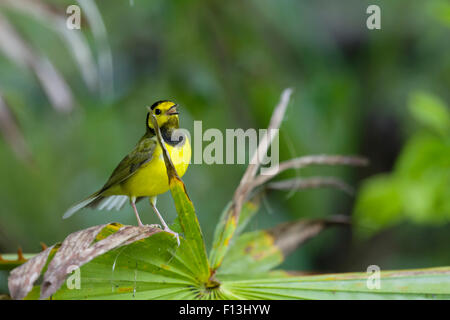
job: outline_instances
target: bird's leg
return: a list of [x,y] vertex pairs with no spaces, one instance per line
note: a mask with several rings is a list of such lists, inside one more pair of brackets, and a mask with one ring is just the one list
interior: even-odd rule
[[[141,222],[139,214],[136,207],[135,202],[136,198],[132,198],[134,199],[130,199],[130,202],[134,210],[134,212],[136,216],[138,223],[139,227],[143,227],[145,225]],[[161,229],[161,226],[157,224],[150,224],[152,225],[147,225],[153,228],[157,228]]]
[[135,197],[131,197],[130,200],[131,206],[132,206],[138,222],[139,227],[143,227],[144,226],[141,221],[140,217],[135,204],[136,199]]
[[150,201],[149,201],[154,211],[160,220],[164,228],[164,231],[172,234],[175,236],[179,247],[180,244],[180,241],[178,233],[175,232],[170,229],[164,220],[156,207],[156,197],[150,197]]

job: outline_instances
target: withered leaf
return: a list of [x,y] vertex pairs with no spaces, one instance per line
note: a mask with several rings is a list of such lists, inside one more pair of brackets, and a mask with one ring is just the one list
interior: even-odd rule
[[[109,224],[104,224],[85,229],[71,234],[64,240],[53,258],[48,265],[47,271],[45,272],[41,289],[40,299],[45,299],[49,297],[59,289],[65,280],[68,273],[72,272],[74,267],[80,267],[95,258],[107,252],[120,246],[127,245],[150,236],[162,230],[148,226],[139,227],[135,226],[123,226],[117,231],[111,235],[94,243],[97,235]],[[34,283],[38,278],[48,259],[52,247],[48,248],[21,266],[13,270],[8,280],[9,290],[13,299],[23,299],[29,293],[32,288]]]
[[307,240],[315,236],[325,228],[334,225],[342,225],[349,224],[349,220],[348,217],[342,216],[336,216],[330,219],[312,220],[301,220],[294,222],[289,222],[281,224],[267,231],[273,236],[275,245],[280,249],[284,256],[288,255]]
[[54,245],[46,249],[28,261],[24,264],[12,270],[9,277],[8,281],[8,285],[10,294],[13,299],[23,299],[28,293],[32,288],[34,283],[40,275],[42,270],[46,263],[48,257]]

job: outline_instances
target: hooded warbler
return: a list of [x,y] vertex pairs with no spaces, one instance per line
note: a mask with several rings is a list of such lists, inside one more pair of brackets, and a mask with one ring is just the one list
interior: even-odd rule
[[168,178],[162,153],[162,149],[158,142],[149,114],[153,113],[156,119],[169,154],[179,176],[183,176],[187,169],[191,158],[191,148],[189,140],[183,133],[177,132],[179,128],[178,105],[170,101],[156,101],[149,109],[146,122],[146,132],[134,148],[118,165],[102,188],[84,200],[74,205],[65,212],[63,218],[68,218],[79,210],[86,207],[109,210],[113,209],[120,210],[128,199],[133,209],[139,226],[143,226],[138,212],[135,203],[148,196],[151,206],[163,225],[164,231],[174,234],[179,244],[179,236],[169,228],[156,207],[156,196],[169,190]]

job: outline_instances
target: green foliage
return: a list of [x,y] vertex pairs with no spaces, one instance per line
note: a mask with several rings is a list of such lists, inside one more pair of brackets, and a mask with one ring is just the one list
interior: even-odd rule
[[380,175],[369,178],[363,185],[359,193],[355,209],[355,219],[356,225],[374,232],[402,221],[410,221],[420,224],[442,224],[450,221],[450,113],[447,106],[440,99],[425,93],[416,93],[411,96],[409,104],[409,110],[416,121],[425,126],[422,130],[414,134],[405,145],[395,165],[393,173]]
[[393,271],[381,272],[380,289],[368,288],[367,283],[367,273],[354,273],[334,274],[315,276],[293,276],[280,277],[265,275],[255,279],[230,281],[224,283],[224,290],[235,292],[235,297],[247,299],[328,299],[332,300],[345,299],[446,299],[450,298],[449,290],[450,286],[449,268],[428,269],[403,271]]
[[[55,299],[450,299],[450,268],[440,268],[381,272],[380,277],[380,288],[372,289],[367,285],[368,273],[353,273],[310,276],[301,276],[282,271],[270,271],[283,261],[284,257],[280,249],[275,244],[272,235],[265,231],[243,233],[232,245],[219,269],[206,279],[202,270],[198,266],[199,261],[194,258],[200,253],[191,243],[197,239],[201,239],[201,233],[192,234],[191,241],[182,237],[179,248],[172,234],[161,232],[149,237],[107,252],[81,267],[80,272],[80,288],[70,288],[65,284],[50,298]],[[103,241],[119,230],[122,224],[107,225],[97,236],[96,241]],[[28,295],[27,299],[39,299],[40,286],[36,286]]]
[[225,256],[221,266],[218,271],[218,274],[239,274],[244,272],[247,274],[258,274],[269,271],[281,264],[284,259],[283,253],[281,251],[278,247],[274,245],[274,238],[266,231],[262,230],[260,231],[248,232],[237,238]]
[[[105,99],[102,93],[88,88],[65,40],[58,36],[65,28],[52,28],[47,19],[5,7],[4,3],[19,3],[15,1],[1,1],[0,11],[39,55],[53,63],[72,89],[75,105],[70,115],[56,114],[36,76],[0,54],[0,90],[9,104],[33,156],[34,165],[30,167],[18,160],[4,138],[0,138],[0,177],[6,177],[0,184],[0,252],[14,252],[20,245],[28,252],[38,251],[38,242],[55,243],[72,232],[112,220],[134,225],[136,219],[128,206],[119,212],[84,212],[70,220],[61,221],[61,213],[75,201],[83,198],[102,184],[117,163],[142,134],[146,105],[162,98],[174,99],[182,106],[181,125],[191,130],[193,120],[202,120],[205,128],[259,128],[265,125],[281,87],[292,84],[298,93],[280,135],[281,159],[297,155],[321,152],[361,154],[366,128],[370,128],[372,114],[377,116],[392,112],[403,130],[408,123],[403,100],[416,85],[433,90],[445,100],[449,99],[450,42],[446,41],[450,24],[449,0],[407,0],[379,0],[382,8],[382,32],[368,31],[364,23],[367,1],[343,1],[327,4],[311,1],[245,1],[241,3],[198,0],[186,2],[149,1],[119,2],[95,1],[107,31],[107,41],[114,59],[114,97]],[[195,202],[206,244],[210,244],[219,215],[242,172],[242,166],[191,165],[184,179],[190,188],[189,195]],[[323,217],[338,210],[343,213],[350,211],[351,199],[337,196],[327,190],[291,194],[288,198],[276,192],[269,195],[260,215],[249,226],[250,231],[272,226],[286,218]],[[448,225],[438,229],[416,227],[397,229],[395,243],[387,251],[377,250],[377,258],[389,262],[391,267],[441,265],[435,261],[448,261],[448,241],[442,241],[449,233]],[[355,257],[352,250],[342,252],[339,259],[333,259],[333,252],[347,242],[346,238],[332,233],[328,239],[321,238],[287,262],[292,269],[331,270],[355,270],[367,261],[370,250]],[[431,187],[425,189],[428,201],[413,196],[419,192],[396,186],[397,181],[379,187],[378,195],[393,189],[398,191],[401,205],[408,205],[408,196],[418,209],[439,201],[444,209],[446,195],[439,186],[440,172]],[[378,194],[363,206],[367,216],[363,213],[356,217],[365,231],[378,227],[377,215],[385,210],[393,221],[381,223],[386,226],[410,218],[402,209],[392,214],[393,204],[377,201]],[[96,39],[83,8],[83,28],[75,32],[88,40],[87,54],[91,49],[94,57],[104,57],[104,42]],[[66,0],[26,1],[49,4],[50,11],[65,18],[65,8],[73,2]],[[158,198],[158,203],[170,220],[175,214],[169,194]],[[157,223],[157,218],[140,202],[144,223]],[[355,176],[348,170],[341,172],[344,180],[352,181]],[[383,155],[388,148],[383,146],[368,146]],[[305,169],[304,175],[315,175],[314,169]],[[219,180],[221,192],[211,192]],[[438,210],[421,216],[429,220]],[[406,250],[412,242],[417,243],[409,254]],[[431,251],[429,242],[420,240],[425,236],[434,244]],[[440,195],[429,195],[435,189]],[[386,129],[390,134],[396,127]]]
[[194,207],[185,190],[185,187],[182,181],[177,177],[170,177],[170,188],[178,214],[178,220],[185,238],[183,242],[185,244],[180,246],[180,252],[182,256],[182,261],[186,264],[190,265],[193,274],[195,274],[199,281],[203,283],[209,280],[209,268],[205,245],[198,219],[196,215]]
[[450,126],[450,113],[447,107],[444,102],[440,99],[432,95],[422,92],[417,92],[412,94],[409,102],[409,109],[412,115],[416,121],[422,123],[427,126],[432,130],[437,132],[445,136],[449,134]]
[[444,0],[438,0],[430,3],[430,8],[432,13],[436,18],[439,22],[440,21],[447,26],[450,27],[450,4],[448,1]]
[[[147,236],[98,255],[79,269],[79,287],[71,287],[67,283],[49,293],[52,299],[351,299],[405,299],[415,298],[450,299],[450,268],[443,268],[390,272],[382,272],[378,289],[370,288],[367,273],[353,273],[337,275],[297,276],[280,270],[271,271],[281,264],[288,252],[280,240],[298,241],[296,237],[292,238],[286,224],[276,232],[272,229],[253,232],[245,232],[236,238],[258,209],[259,196],[255,196],[242,206],[242,220],[236,221],[240,214],[234,214],[233,205],[226,208],[216,230],[216,239],[210,253],[211,260],[207,259],[204,240],[194,207],[188,196],[184,185],[177,175],[165,149],[164,156],[168,174],[170,190],[178,213],[178,228],[183,234],[179,247],[172,233],[154,232]],[[12,272],[9,282],[12,297],[17,298],[27,278],[42,270],[27,269],[30,261]],[[27,294],[26,299],[38,299],[50,285],[50,278],[65,278],[67,271],[55,269],[53,274],[48,274],[51,268],[47,267],[42,288],[38,285]],[[114,223],[99,229],[94,241],[95,245],[105,244],[124,228],[121,224]],[[66,249],[65,245],[70,246],[71,241],[64,241],[62,245],[54,247],[49,256],[43,253],[35,257],[49,266],[56,251],[65,248],[66,252],[76,257],[85,253]],[[304,233],[315,234],[319,231],[310,229]],[[70,255],[59,259],[72,260]],[[158,138],[161,144],[162,139],[157,128]],[[67,261],[57,261],[67,266]]]

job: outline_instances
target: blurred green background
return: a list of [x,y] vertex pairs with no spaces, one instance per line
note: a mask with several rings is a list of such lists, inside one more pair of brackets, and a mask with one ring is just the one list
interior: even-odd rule
[[[20,245],[26,253],[40,251],[40,243],[53,244],[76,230],[112,221],[135,225],[135,218],[129,205],[119,212],[85,210],[66,220],[60,219],[67,208],[101,187],[118,162],[129,152],[144,132],[146,107],[159,99],[171,99],[181,105],[181,126],[191,130],[194,120],[202,120],[204,130],[211,128],[265,128],[282,89],[292,86],[295,91],[280,131],[280,160],[311,154],[359,154],[369,158],[372,164],[366,168],[310,168],[300,171],[301,176],[334,175],[343,179],[359,190],[354,198],[336,190],[313,190],[291,193],[274,191],[267,194],[259,213],[249,226],[253,231],[293,219],[326,217],[336,214],[353,215],[353,227],[327,230],[288,258],[282,267],[286,269],[325,272],[365,271],[368,265],[375,264],[384,269],[415,268],[448,265],[450,261],[450,120],[448,105],[450,101],[450,0],[346,1],[253,0],[237,1],[196,0],[188,1],[103,1],[81,0],[81,30],[68,30],[65,26],[69,1],[0,0],[0,234],[0,252],[14,252]],[[221,211],[231,198],[245,169],[244,165],[192,165],[183,178],[194,204],[208,245]],[[381,6],[381,30],[368,30],[366,9],[371,3]],[[175,218],[175,210],[169,193],[158,197],[158,207],[169,222]],[[138,204],[144,223],[158,223],[147,201]],[[282,176],[289,177],[300,173],[293,171]]]

